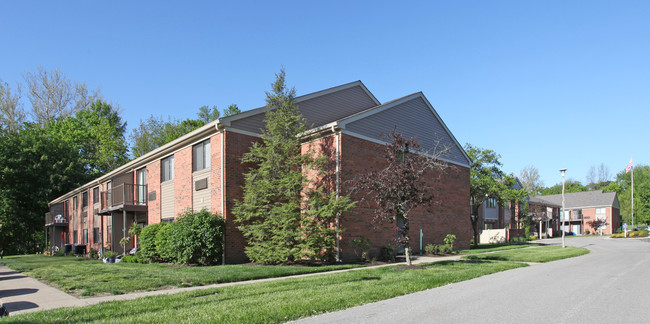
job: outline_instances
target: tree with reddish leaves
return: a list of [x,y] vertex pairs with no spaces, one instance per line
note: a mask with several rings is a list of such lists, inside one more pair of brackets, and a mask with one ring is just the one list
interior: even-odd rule
[[395,129],[386,136],[390,141],[386,146],[384,152],[387,166],[383,169],[356,176],[354,180],[354,190],[364,195],[364,200],[368,200],[377,206],[372,223],[379,223],[388,222],[403,225],[397,226],[398,241],[404,248],[407,264],[411,265],[411,258],[409,217],[410,212],[420,206],[431,206],[434,202],[434,195],[428,181],[431,178],[425,178],[424,174],[429,170],[436,172],[439,177],[449,165],[440,159],[450,149],[446,147],[432,152],[425,152],[415,138],[406,139]]

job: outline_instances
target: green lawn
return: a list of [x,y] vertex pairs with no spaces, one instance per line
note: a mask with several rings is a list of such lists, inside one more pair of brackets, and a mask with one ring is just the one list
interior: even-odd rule
[[540,246],[540,244],[534,243],[526,243],[518,244],[520,243],[515,244],[509,243],[497,243],[493,244],[480,244],[476,247],[471,247],[470,249],[457,251],[454,253],[461,254],[474,254],[505,250],[518,249],[523,248]]
[[560,246],[544,246],[533,248],[504,251],[475,255],[471,255],[464,257],[467,259],[493,260],[506,261],[533,262],[547,262],[583,255],[589,253],[587,249],[575,247],[569,247],[563,248]]
[[335,270],[359,267],[359,265],[341,265],[308,267],[304,266],[272,266],[250,265],[233,265],[201,267],[171,266],[163,264],[138,264],[128,263],[106,264],[95,260],[91,261],[73,257],[54,257],[39,255],[13,256],[5,257],[1,262],[14,270],[23,272],[32,277],[46,282],[71,294],[84,297],[111,294],[122,294],[132,292],[157,290],[166,288],[196,286],[218,283],[232,282]]
[[221,323],[278,323],[369,303],[502,271],[527,266],[521,263],[497,261],[447,261],[424,265],[424,269],[417,270],[400,270],[398,266],[369,269],[317,276],[194,291],[171,295],[164,295],[149,297],[128,301],[108,302],[81,308],[65,308],[26,314],[7,318],[7,321],[48,323],[63,322],[100,322],[104,321],[130,323],[186,322]]

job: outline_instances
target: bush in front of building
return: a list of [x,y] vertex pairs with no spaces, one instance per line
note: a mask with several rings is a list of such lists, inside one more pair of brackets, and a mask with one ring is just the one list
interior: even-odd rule
[[176,222],[171,224],[169,232],[169,247],[174,263],[188,264],[211,265],[218,264],[222,256],[223,247],[222,247],[225,222],[222,217],[204,209],[198,212],[187,212],[179,216]]
[[160,228],[156,234],[155,241],[156,247],[156,251],[161,261],[172,263],[175,263],[175,254],[172,246],[173,242],[172,241],[174,238],[171,237],[171,228],[173,223],[163,223]]
[[220,262],[223,249],[222,245],[225,222],[220,215],[213,214],[206,210],[196,212],[189,211],[178,216],[174,223],[159,223],[146,226],[140,234],[140,248],[139,255],[144,262],[164,262],[184,264],[213,265]]
[[169,224],[165,223],[157,223],[146,226],[142,230],[139,237],[140,247],[141,250],[139,252],[142,258],[146,262],[157,262],[161,260],[158,250],[156,246],[156,238],[157,234],[160,229]]

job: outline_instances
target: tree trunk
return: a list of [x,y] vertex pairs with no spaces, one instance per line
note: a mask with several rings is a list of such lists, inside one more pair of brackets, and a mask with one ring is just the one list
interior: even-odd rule
[[[473,213],[471,213],[470,218],[472,226],[474,239],[474,247],[477,247],[479,242],[478,231],[478,227],[477,229],[479,217],[478,214],[478,206],[472,206],[472,209]],[[472,214],[477,216],[472,218]]]
[[407,266],[411,266],[412,265],[411,256],[411,252],[409,247],[407,245],[405,248],[405,254]]

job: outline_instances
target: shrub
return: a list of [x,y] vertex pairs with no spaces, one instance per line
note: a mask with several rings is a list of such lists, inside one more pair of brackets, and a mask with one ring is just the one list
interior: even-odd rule
[[174,263],[176,260],[176,256],[173,250],[173,240],[171,236],[171,229],[173,225],[169,223],[162,223],[156,234],[155,239],[156,252],[159,257],[161,261]]
[[452,246],[448,244],[442,244],[444,245],[439,245],[438,249],[439,249],[440,254],[447,254],[452,252]]
[[363,237],[360,237],[360,238],[352,240],[351,243],[351,247],[354,249],[355,255],[365,262],[371,261],[370,260],[369,254],[370,252],[370,246],[372,245],[370,240]]
[[105,251],[103,254],[103,258],[110,259],[108,258],[113,258],[117,257],[118,254],[116,252],[110,251]]
[[[168,255],[173,262],[185,264],[190,264],[211,265],[218,264],[221,258],[223,249],[222,246],[225,222],[222,217],[204,209],[198,212],[187,212],[181,215],[169,228],[168,247],[161,243],[163,250],[161,256]],[[163,230],[159,231],[158,235],[165,232],[164,228]],[[163,251],[169,248],[169,252]],[[156,242],[158,245],[158,236]]]
[[425,253],[428,254],[433,255],[438,253],[438,246],[434,244],[429,244],[425,246]]
[[140,252],[143,260],[147,262],[156,262],[160,260],[160,256],[157,251],[155,240],[158,232],[163,226],[167,226],[167,223],[156,223],[147,226],[143,228],[140,234],[139,240],[141,249]]
[[393,262],[395,260],[394,249],[392,246],[382,246],[380,249],[379,256],[380,260],[389,262]]
[[121,258],[121,262],[130,263],[140,263],[140,261],[138,257],[134,255],[126,255],[128,256],[124,256]]
[[638,236],[638,232],[634,231],[630,232],[628,235],[629,237],[633,237]]
[[642,230],[640,231],[639,232],[639,236],[644,237],[648,236],[649,232],[648,230]]
[[447,234],[445,238],[444,237],[444,242],[448,245],[449,245],[451,251],[453,251],[453,244],[456,239],[456,236],[453,234]]
[[88,254],[90,259],[91,259],[95,260],[99,258],[98,250],[94,249],[90,249],[89,254]]
[[584,235],[590,235],[591,234],[589,229],[585,229]]

